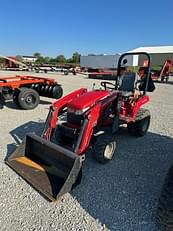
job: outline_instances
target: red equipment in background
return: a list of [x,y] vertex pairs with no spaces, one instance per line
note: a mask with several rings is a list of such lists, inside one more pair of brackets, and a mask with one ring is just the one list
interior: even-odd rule
[[172,65],[172,61],[170,60],[166,60],[164,64],[161,69],[161,70],[158,71],[154,70],[151,71],[151,75],[152,79],[156,81],[160,80],[161,82],[165,82],[163,81],[168,82],[169,80],[169,76],[171,72]]
[[3,57],[5,61],[3,67],[4,65],[3,69],[8,70],[14,71],[18,71],[22,70],[25,71],[23,70],[28,70],[28,68],[27,64],[24,63],[18,60],[17,57],[13,56],[12,57],[10,56],[11,57],[3,56],[1,54],[2,59]]

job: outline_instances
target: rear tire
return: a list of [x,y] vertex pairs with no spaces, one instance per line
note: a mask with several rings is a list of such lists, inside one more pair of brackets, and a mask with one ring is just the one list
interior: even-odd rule
[[102,134],[104,135],[101,135],[97,138],[93,148],[93,157],[100,163],[105,164],[110,161],[113,157],[114,153],[116,149],[116,143],[115,139],[112,135],[106,134]]
[[164,182],[159,200],[158,205],[156,217],[157,222],[165,228],[164,230],[167,231],[172,231],[173,229],[173,166],[171,166],[168,172]]
[[149,110],[141,108],[138,113],[136,117],[136,118],[135,122],[132,122],[128,124],[127,125],[128,130],[131,135],[135,136],[140,137],[144,136],[147,132],[150,124],[150,118],[151,118]]
[[38,105],[40,101],[40,97],[38,93],[34,90],[30,88],[21,88],[19,93],[18,96],[18,103],[20,107],[26,110],[30,110],[36,108]]

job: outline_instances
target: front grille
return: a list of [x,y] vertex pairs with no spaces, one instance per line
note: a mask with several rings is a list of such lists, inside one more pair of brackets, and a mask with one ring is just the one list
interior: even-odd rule
[[77,115],[71,112],[67,112],[67,122],[71,124],[80,125],[82,124],[83,120],[83,115]]

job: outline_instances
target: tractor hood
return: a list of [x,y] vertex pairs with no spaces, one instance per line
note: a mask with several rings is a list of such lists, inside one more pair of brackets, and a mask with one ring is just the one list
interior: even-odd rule
[[89,108],[94,105],[95,102],[104,98],[110,95],[110,92],[105,90],[93,90],[95,91],[91,91],[87,92],[71,101],[68,105],[68,108],[70,108],[78,110],[83,110],[87,108]]

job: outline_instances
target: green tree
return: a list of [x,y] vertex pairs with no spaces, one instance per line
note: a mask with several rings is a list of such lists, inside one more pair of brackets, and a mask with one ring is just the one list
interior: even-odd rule
[[56,63],[56,58],[50,58],[49,61],[49,63],[55,65]]
[[44,63],[49,63],[50,59],[47,55],[45,58],[44,56]]
[[41,54],[38,52],[36,52],[32,55],[37,58],[41,57]]
[[5,61],[5,59],[1,57],[0,58],[0,63],[4,63]]
[[35,63],[38,64],[42,64],[50,62],[49,61],[49,57],[45,57],[41,56],[42,55],[38,52],[36,52],[32,55],[35,55],[33,56],[37,58]]
[[56,57],[56,62],[59,63],[66,63],[66,59],[64,55],[60,55]]
[[44,64],[45,62],[45,61],[44,57],[41,56],[37,58],[36,63],[37,64]]
[[68,63],[73,63],[73,60],[74,59],[70,58],[65,61]]
[[77,64],[78,63],[80,62],[80,56],[81,56],[78,52],[74,52],[76,53],[73,53],[72,58],[73,62]]

